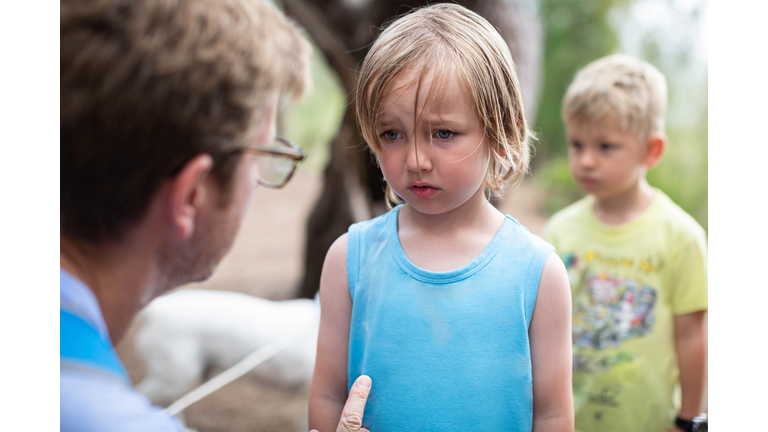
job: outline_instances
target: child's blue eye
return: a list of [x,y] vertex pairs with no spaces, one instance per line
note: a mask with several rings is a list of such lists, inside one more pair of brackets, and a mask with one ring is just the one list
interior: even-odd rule
[[400,133],[392,130],[388,131],[384,131],[380,136],[388,140],[392,141],[396,140],[400,137]]
[[603,150],[605,151],[614,149],[614,145],[606,143],[604,143],[600,145],[601,150]]
[[435,136],[440,139],[444,139],[442,140],[448,139],[454,136],[455,134],[456,133],[449,130],[441,130],[436,132]]
[[569,145],[575,149],[580,149],[582,148],[582,144],[580,142],[576,141],[572,142]]

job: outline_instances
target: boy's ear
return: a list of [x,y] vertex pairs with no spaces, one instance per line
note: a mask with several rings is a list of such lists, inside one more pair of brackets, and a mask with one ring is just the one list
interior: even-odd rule
[[660,161],[666,149],[667,143],[667,136],[662,132],[656,132],[651,134],[647,141],[646,154],[643,161],[643,165],[647,168],[652,168]]
[[199,154],[188,161],[171,180],[168,207],[168,212],[174,236],[181,239],[187,239],[191,237],[194,231],[196,218],[207,198],[205,180],[209,174],[213,165],[213,158],[207,154]]

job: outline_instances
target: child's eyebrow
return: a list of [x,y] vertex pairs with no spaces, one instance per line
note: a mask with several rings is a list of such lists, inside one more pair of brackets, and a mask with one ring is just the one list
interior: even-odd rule
[[430,106],[420,112],[420,119],[422,122],[441,123],[460,123],[468,120],[466,117],[466,111],[452,107],[434,107]]
[[394,125],[399,125],[400,123],[397,119],[387,118],[382,118],[384,119],[379,119],[375,124],[375,129],[379,130],[388,128]]
[[395,112],[388,111],[383,109],[377,116],[375,126],[376,128],[385,127],[389,126],[393,124],[398,124],[402,123],[402,117]]
[[430,117],[424,116],[426,117],[422,120],[433,125],[459,125],[464,123],[468,120],[466,118],[457,114],[456,116],[448,115],[437,115]]

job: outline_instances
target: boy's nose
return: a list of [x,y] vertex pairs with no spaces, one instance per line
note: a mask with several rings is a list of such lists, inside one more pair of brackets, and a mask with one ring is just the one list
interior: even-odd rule
[[430,159],[427,151],[423,150],[426,146],[413,140],[408,146],[408,151],[406,159],[406,167],[409,171],[416,172],[428,171],[432,168]]
[[596,164],[596,160],[595,156],[592,151],[588,150],[584,150],[578,159],[583,168],[594,168]]

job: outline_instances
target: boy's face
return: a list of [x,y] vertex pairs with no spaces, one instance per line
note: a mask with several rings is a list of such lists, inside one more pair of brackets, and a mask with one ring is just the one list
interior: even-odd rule
[[566,122],[569,162],[573,177],[579,187],[599,200],[615,198],[630,191],[638,186],[645,173],[648,150],[647,143],[640,141],[635,133],[623,131],[618,122],[609,117],[600,122],[576,121]]

